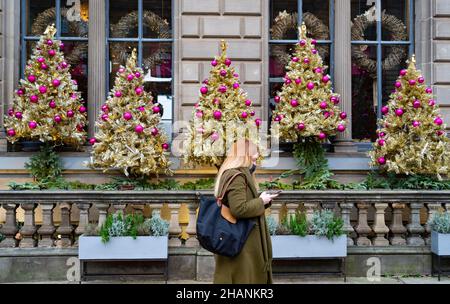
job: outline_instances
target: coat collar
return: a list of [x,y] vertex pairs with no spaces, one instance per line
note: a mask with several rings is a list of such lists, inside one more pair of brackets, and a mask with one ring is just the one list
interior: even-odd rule
[[252,175],[251,174],[249,168],[245,167],[239,167],[241,168],[236,168],[240,171],[246,176],[248,187],[250,187],[251,191],[252,191],[254,196],[257,197],[258,195],[256,187],[254,184]]

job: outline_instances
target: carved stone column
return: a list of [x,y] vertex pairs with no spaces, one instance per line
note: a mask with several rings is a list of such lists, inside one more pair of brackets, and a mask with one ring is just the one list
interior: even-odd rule
[[60,204],[61,214],[61,221],[60,225],[57,229],[56,231],[58,235],[58,238],[56,242],[56,246],[61,248],[62,247],[70,247],[72,244],[72,237],[73,227],[70,222],[70,216],[71,204],[69,203],[62,203]]
[[312,220],[313,214],[315,210],[318,206],[318,204],[314,203],[304,203],[305,210],[306,216],[307,221],[310,222]]
[[77,206],[80,211],[78,227],[75,230],[76,240],[74,245],[77,246],[78,244],[78,240],[79,236],[85,233],[87,225],[89,224],[89,209],[91,205],[90,203],[77,203]]
[[409,230],[410,235],[407,239],[407,244],[411,246],[421,246],[425,244],[425,242],[422,236],[421,235],[425,230],[421,224],[420,223],[420,211],[423,207],[423,203],[411,203],[410,206],[411,209],[410,214],[410,222],[407,226],[408,232]]
[[340,203],[341,213],[342,218],[344,223],[343,230],[346,232],[347,236],[347,244],[348,246],[352,246],[355,244],[353,240],[352,235],[354,234],[354,230],[351,224],[350,219],[351,210],[352,210],[354,204],[352,203]]
[[358,212],[358,224],[355,229],[357,231],[358,235],[356,243],[357,246],[371,246],[372,244],[370,240],[367,238],[368,234],[372,232],[372,230],[368,224],[367,217],[368,213],[368,209],[370,205],[366,203],[359,203],[357,204]]
[[20,230],[20,232],[22,239],[20,242],[19,247],[24,248],[30,248],[36,246],[36,241],[34,238],[36,231],[35,220],[34,215],[34,211],[37,205],[33,203],[24,203],[20,205],[24,212],[25,217],[24,224]]
[[56,229],[55,228],[53,221],[53,210],[56,204],[52,204],[42,203],[40,205],[42,210],[42,214],[43,218],[42,225],[38,230],[38,234],[40,235],[40,239],[38,243],[38,247],[50,247],[54,246],[54,242],[53,235]]
[[390,239],[391,246],[392,245],[404,245],[406,244],[406,240],[404,236],[406,232],[406,228],[403,224],[403,211],[405,208],[405,204],[403,203],[394,203],[392,204],[393,214],[393,218],[391,226],[390,224],[390,229],[393,235]]
[[102,226],[106,219],[108,210],[110,206],[110,204],[108,203],[98,203],[95,205],[97,208],[99,213],[98,226],[99,230],[101,226]]
[[271,214],[271,215],[274,219],[278,226],[278,223],[279,225],[281,221],[280,216],[280,210],[282,206],[282,203],[278,202],[273,202],[270,208]]
[[16,219],[16,210],[19,206],[15,203],[3,203],[2,206],[6,212],[6,220],[4,224],[0,227],[0,233],[6,238],[0,242],[0,248],[17,247],[17,240],[14,238],[19,230],[17,226]]
[[378,246],[388,246],[390,242],[386,239],[385,235],[389,232],[389,228],[386,226],[385,221],[385,210],[388,206],[388,204],[386,203],[375,203],[376,212],[374,224],[372,228],[376,235],[375,239],[373,241],[373,245]]

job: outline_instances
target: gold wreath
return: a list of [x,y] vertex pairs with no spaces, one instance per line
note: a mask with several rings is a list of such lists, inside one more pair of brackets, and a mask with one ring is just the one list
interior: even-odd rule
[[[48,25],[54,23],[54,20],[56,20],[56,8],[50,8],[38,14],[38,15],[32,25],[31,30],[31,34],[34,36],[40,36],[44,32]],[[87,43],[79,43],[73,48],[71,53],[65,55],[65,59],[69,64],[74,65],[80,61],[82,55],[87,54],[88,48]],[[70,30],[78,36],[76,37],[83,37],[87,35],[87,23],[83,21],[75,22],[68,22]],[[66,8],[61,8],[61,16],[66,16],[68,9]]]
[[[387,14],[383,10],[382,17],[382,24],[384,29],[392,34],[392,41],[403,41],[407,39],[406,27],[402,21],[395,16]],[[377,72],[377,60],[370,59],[364,51],[367,49],[367,45],[352,45],[352,55],[354,60],[359,67],[364,69],[372,76],[376,76]],[[395,45],[390,47],[386,57],[382,62],[382,70],[389,70],[402,63],[407,53],[404,46]],[[368,26],[376,21],[369,21],[366,14],[358,16],[354,19],[351,31],[352,40],[357,41],[364,41],[364,33]]]
[[[292,13],[290,14],[285,11],[283,11],[275,18],[273,26],[270,30],[272,34],[272,39],[277,40],[282,40],[289,29],[297,30],[297,23],[298,13]],[[329,28],[318,18],[313,14],[306,11],[303,15],[303,21],[307,27],[309,36],[319,40],[325,40],[329,39]],[[290,54],[285,45],[272,45],[272,54],[281,64],[286,65],[290,59]],[[317,49],[323,58],[327,57],[329,53],[328,46],[317,46]]]
[[[171,38],[171,32],[170,27],[167,21],[151,11],[145,10],[143,13],[143,24],[150,28],[150,30],[156,33],[158,38],[164,39]],[[133,11],[122,17],[116,24],[111,26],[112,38],[122,38],[126,36],[130,29],[138,27],[138,11]],[[163,60],[163,55],[164,53],[163,48],[159,48],[158,51],[143,59],[143,64],[146,68],[150,69]],[[126,62],[129,55],[127,52],[127,46],[123,43],[114,43],[111,48],[114,55],[122,63]]]

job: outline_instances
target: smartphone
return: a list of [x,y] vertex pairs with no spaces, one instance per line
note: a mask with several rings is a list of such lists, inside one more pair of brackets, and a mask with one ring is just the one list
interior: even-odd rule
[[282,190],[268,190],[267,193],[271,195],[273,195],[278,194],[282,192]]

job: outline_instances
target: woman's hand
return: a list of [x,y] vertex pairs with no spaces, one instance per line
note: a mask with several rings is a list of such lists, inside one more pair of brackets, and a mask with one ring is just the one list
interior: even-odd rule
[[270,194],[265,191],[260,194],[260,199],[261,197],[264,203],[264,205],[265,205],[269,204],[272,200],[278,196],[278,194]]

